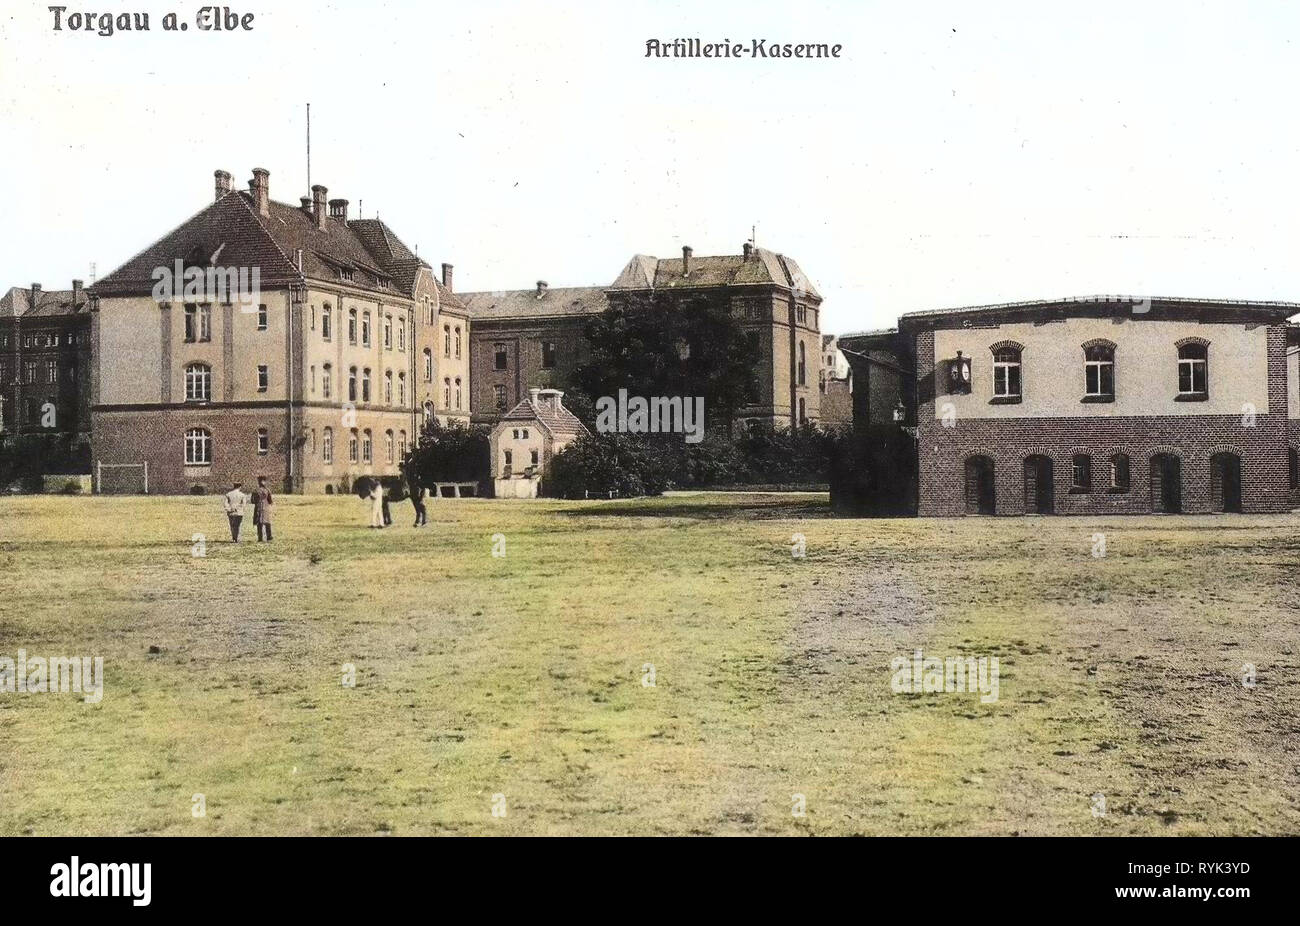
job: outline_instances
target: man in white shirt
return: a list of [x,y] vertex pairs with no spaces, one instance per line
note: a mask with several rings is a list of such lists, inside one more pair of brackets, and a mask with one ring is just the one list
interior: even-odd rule
[[231,490],[223,496],[224,509],[229,520],[232,542],[238,543],[240,527],[244,514],[245,507],[249,498],[242,490],[242,483],[235,482]]

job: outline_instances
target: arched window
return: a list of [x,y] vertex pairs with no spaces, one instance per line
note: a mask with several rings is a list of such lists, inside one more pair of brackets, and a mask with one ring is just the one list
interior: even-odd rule
[[372,435],[370,429],[365,429],[362,434],[362,462],[368,464],[373,462],[373,456]]
[[448,409],[450,406],[450,391],[451,387],[450,378],[444,378],[443,407]]
[[383,322],[383,347],[387,350],[392,350],[393,344],[392,330],[393,326],[393,316],[385,314]]
[[331,323],[332,319],[331,306],[327,303],[322,306],[321,325],[322,338],[327,341],[331,339],[332,333]]
[[399,431],[398,436],[398,448],[399,458],[404,461],[407,454],[407,433],[404,429]]
[[499,411],[505,411],[507,403],[506,388],[503,384],[497,384],[493,386],[495,408]]
[[805,345],[801,341],[798,345],[798,356],[797,379],[798,385],[805,385],[806,379],[806,368]]
[[450,326],[448,325],[444,325],[444,357],[451,357]]
[[194,363],[185,366],[185,394],[187,402],[206,402],[211,400],[211,368],[207,364],[199,363]]
[[993,351],[994,398],[1021,398],[1021,348],[1014,346],[1003,346]]
[[1126,454],[1118,453],[1112,456],[1110,460],[1110,486],[1112,491],[1121,493],[1128,492],[1130,488],[1130,459]]
[[392,430],[385,431],[385,444],[386,462],[390,464],[394,463],[395,443],[394,434]]
[[357,399],[357,367],[350,367],[348,379],[348,400],[354,403]]
[[1072,462],[1072,482],[1071,491],[1077,493],[1085,493],[1091,491],[1091,457],[1086,454],[1074,454]]
[[387,370],[384,375],[384,403],[388,405],[392,405],[393,395],[393,375],[391,370]]
[[1114,345],[1097,342],[1085,346],[1085,396],[1093,398],[1106,398],[1114,396]]
[[362,344],[367,347],[371,345],[371,312],[365,311],[362,317]]
[[210,465],[212,461],[212,440],[210,432],[204,428],[192,428],[185,431],[185,465],[193,466]]
[[427,348],[423,350],[424,360],[424,376],[425,382],[432,382],[433,376],[433,356],[431,350]]
[[328,427],[323,428],[322,445],[322,459],[325,464],[331,464],[333,457],[333,434],[332,427]]
[[1206,396],[1208,392],[1207,364],[1208,356],[1207,344],[1199,341],[1192,341],[1181,344],[1178,348],[1179,390],[1180,396]]
[[332,369],[331,364],[323,364],[321,380],[323,398],[328,399],[331,397],[332,383]]
[[454,346],[455,352],[454,354],[456,358],[461,358],[461,330],[459,326],[456,326],[454,330]]
[[406,388],[405,373],[403,372],[398,374],[398,405],[405,407],[406,402]]
[[369,368],[365,368],[362,372],[362,403],[368,403],[371,401],[371,372]]
[[348,313],[348,339],[351,344],[357,344],[357,313],[356,309],[350,309]]
[[349,462],[354,463],[358,463],[358,457],[359,437],[357,429],[354,428],[350,430],[349,439],[349,447],[348,454]]
[[455,408],[459,411],[462,407],[462,393],[461,380],[459,377],[455,379]]

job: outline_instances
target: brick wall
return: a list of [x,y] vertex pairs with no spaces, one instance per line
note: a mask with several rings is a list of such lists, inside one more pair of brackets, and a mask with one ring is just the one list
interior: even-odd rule
[[[983,455],[993,460],[997,515],[1024,514],[1026,509],[1026,456],[1046,455],[1053,462],[1053,506],[1057,514],[1148,513],[1159,508],[1153,489],[1152,456],[1167,452],[1180,460],[1182,510],[1189,513],[1214,511],[1223,494],[1212,473],[1211,458],[1218,453],[1233,453],[1241,458],[1241,506],[1246,513],[1282,512],[1290,508],[1297,498],[1290,485],[1287,447],[1300,437],[1300,430],[1287,419],[1285,328],[1271,325],[1268,334],[1268,409],[1259,409],[1251,427],[1240,416],[1064,417],[956,419],[950,427],[935,418],[934,333],[917,334],[919,515],[926,516],[957,516],[966,513],[967,458]],[[1077,453],[1090,455],[1092,492],[1071,494],[1073,458]],[[1130,459],[1129,491],[1109,492],[1111,455],[1124,452]]]

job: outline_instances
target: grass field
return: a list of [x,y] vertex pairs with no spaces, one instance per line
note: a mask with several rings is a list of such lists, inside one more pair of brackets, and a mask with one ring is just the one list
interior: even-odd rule
[[[274,545],[230,544],[216,498],[0,498],[0,655],[102,655],[106,678],[103,700],[91,705],[74,694],[0,693],[0,834],[1300,834],[1300,518],[1231,516],[1088,519],[832,520],[823,495],[691,495],[632,502],[435,501],[427,530],[411,530],[409,505],[394,506],[397,527],[368,531],[364,504],[352,498],[279,498]],[[889,660],[921,650],[1000,657],[1000,699],[987,705],[971,693],[894,694]],[[206,534],[206,557],[192,556],[192,534]],[[806,557],[791,556],[792,534],[806,536]],[[1244,664],[1257,666],[1257,685],[1242,685]],[[492,557],[493,534],[505,536],[505,557]],[[1094,533],[1105,534],[1106,556],[1094,557]],[[355,688],[343,685],[344,664],[356,666]],[[192,815],[194,795],[203,794],[207,816]]]

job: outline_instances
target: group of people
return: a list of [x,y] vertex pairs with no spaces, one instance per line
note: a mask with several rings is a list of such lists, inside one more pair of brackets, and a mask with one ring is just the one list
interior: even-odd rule
[[[427,509],[428,489],[412,476],[408,475],[400,479],[383,479],[364,476],[365,482],[358,480],[357,495],[370,503],[370,529],[381,529],[392,524],[389,500],[394,491],[409,496],[415,512],[414,528],[428,526]],[[224,510],[229,522],[232,542],[239,543],[241,526],[249,503],[253,505],[253,519],[259,542],[270,542],[272,538],[272,511],[274,502],[265,477],[258,477],[256,489],[251,493],[245,493],[241,482],[234,482],[231,489],[222,496]]]
[[258,477],[256,490],[251,494],[244,493],[241,482],[234,482],[231,490],[222,496],[224,508],[229,522],[232,542],[239,543],[241,525],[248,505],[251,500],[258,542],[270,542],[272,538],[271,514],[273,506],[272,494],[267,486],[265,477]]

